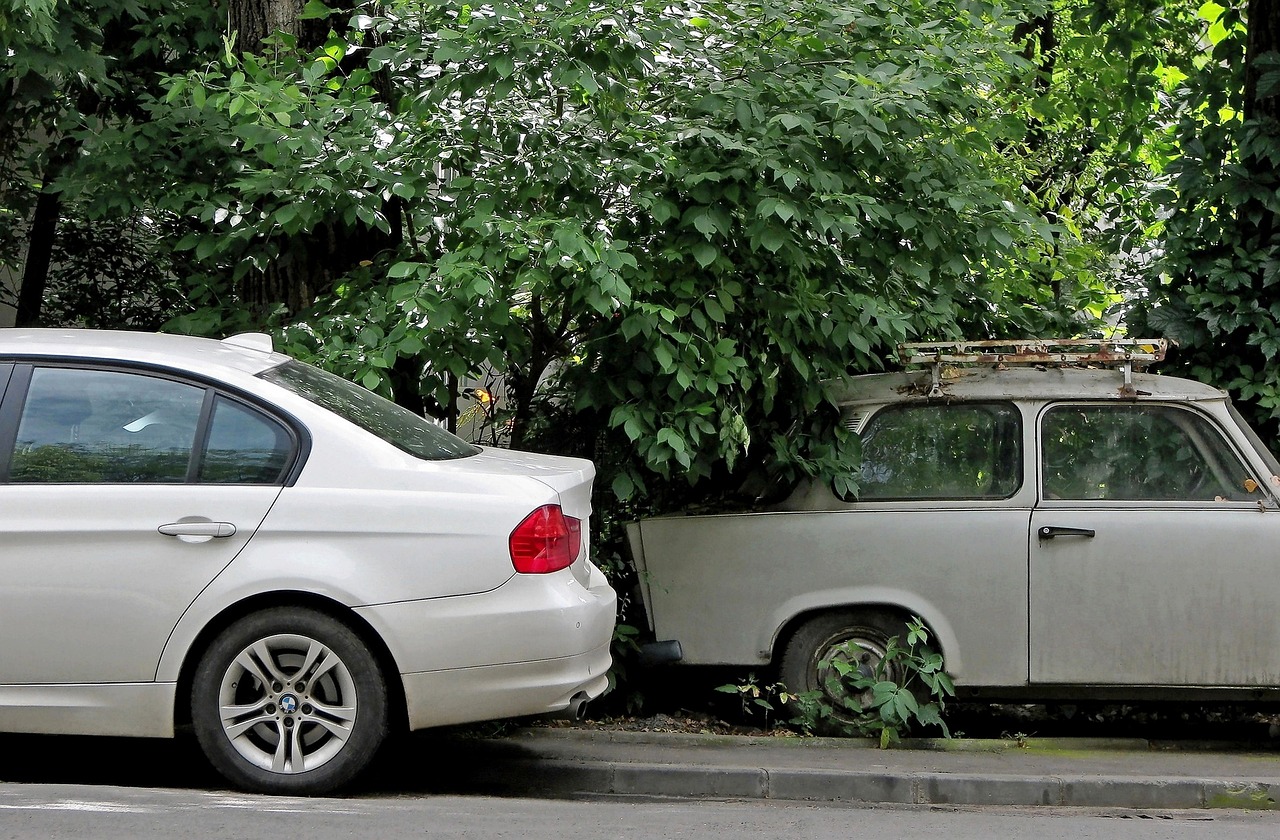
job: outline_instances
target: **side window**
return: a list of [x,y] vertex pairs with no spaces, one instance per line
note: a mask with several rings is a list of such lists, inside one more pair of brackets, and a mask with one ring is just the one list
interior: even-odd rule
[[209,483],[250,484],[270,484],[279,481],[292,453],[292,438],[281,424],[258,411],[218,396],[216,400],[198,481]]
[[1257,482],[1208,419],[1194,412],[1172,406],[1123,404],[1119,405],[1068,405],[1052,407],[1044,413],[1041,429],[1043,489],[1045,499],[1125,501],[1153,500],[1179,501],[1248,500],[1256,497]]
[[150,376],[118,371],[100,371],[64,368],[37,368],[33,372],[19,424],[8,476],[11,482],[42,483],[179,483],[186,480],[205,392],[203,388]]
[[862,433],[862,467],[859,496],[860,500],[995,499],[1011,497],[1021,485],[1021,422],[1018,410],[1010,404],[955,403],[891,407],[873,416]]

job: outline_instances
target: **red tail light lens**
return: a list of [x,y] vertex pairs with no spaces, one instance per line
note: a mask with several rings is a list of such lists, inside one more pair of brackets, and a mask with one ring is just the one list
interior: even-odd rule
[[513,565],[517,572],[528,574],[543,574],[566,568],[574,562],[581,549],[581,520],[564,515],[559,505],[545,505],[532,512],[515,528],[509,539],[509,548]]

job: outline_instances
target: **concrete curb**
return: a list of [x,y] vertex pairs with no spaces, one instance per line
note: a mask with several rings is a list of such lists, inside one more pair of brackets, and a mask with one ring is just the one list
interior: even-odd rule
[[1223,809],[1276,810],[1280,777],[1250,781],[1145,777],[1069,776],[1031,777],[989,774],[860,772],[856,771],[753,768],[608,762],[549,760],[509,762],[472,778],[487,790],[507,795],[569,795],[596,794],[691,798],[730,798],[938,805],[1117,807],[1143,809]]
[[[1168,762],[1152,765],[1152,743],[1141,739],[1041,739],[1018,741],[917,740],[887,751],[874,750],[877,766],[863,770],[846,768],[850,752],[871,757],[872,743],[846,739],[785,738],[642,732],[539,729],[524,729],[505,738],[482,739],[504,759],[479,763],[467,774],[469,783],[493,794],[518,796],[623,795],[663,797],[990,806],[1072,806],[1096,808],[1273,810],[1280,808],[1280,773],[1274,760],[1261,767],[1219,745],[1186,742],[1173,750],[1188,755],[1207,748],[1224,754],[1223,777],[1150,773],[1152,766],[1172,769]],[[955,753],[944,765],[955,766],[955,771],[911,768],[907,755]],[[1046,773],[1020,758],[1035,749],[1071,754]],[[1129,776],[1099,758],[1120,758],[1135,769]],[[979,765],[998,765],[1003,772],[971,769]],[[1023,764],[1022,772],[1008,772],[1011,765]]]

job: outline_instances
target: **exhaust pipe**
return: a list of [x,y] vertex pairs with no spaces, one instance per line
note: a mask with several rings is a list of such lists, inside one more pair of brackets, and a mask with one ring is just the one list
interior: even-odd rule
[[565,709],[549,713],[545,716],[551,719],[555,719],[575,721],[579,721],[584,718],[587,705],[590,699],[586,692],[579,692],[572,697]]

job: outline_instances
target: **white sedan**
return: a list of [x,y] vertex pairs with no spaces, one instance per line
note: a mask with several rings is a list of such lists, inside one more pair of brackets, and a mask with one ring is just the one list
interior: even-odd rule
[[267,335],[243,335],[220,341],[143,333],[5,329],[0,341],[0,731],[164,737],[189,722],[211,763],[236,786],[265,792],[315,794],[350,782],[394,731],[574,709],[606,690],[616,595],[588,556],[592,466],[590,461],[475,447],[362,388],[273,351]]

